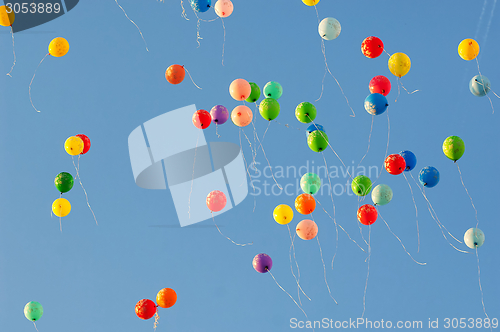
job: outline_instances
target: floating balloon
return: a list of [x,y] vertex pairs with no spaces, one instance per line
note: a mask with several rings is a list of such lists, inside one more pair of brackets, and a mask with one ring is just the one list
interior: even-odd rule
[[365,204],[358,209],[357,213],[357,217],[360,223],[364,225],[369,225],[373,224],[376,220],[378,216],[378,213],[375,207],[369,204]]
[[460,159],[464,153],[465,149],[465,146],[463,141],[460,137],[456,136],[448,136],[450,137],[446,138],[443,144],[442,148],[445,155],[450,159],[456,162],[456,161]]
[[393,175],[398,175],[402,173],[406,168],[406,163],[404,158],[399,154],[391,154],[385,159],[384,166],[388,173],[392,174]]
[[472,94],[479,97],[484,96],[490,91],[491,84],[488,78],[484,76],[478,75],[477,75],[473,77],[469,83],[469,88]]
[[392,189],[387,185],[383,184],[380,184],[375,187],[372,192],[371,196],[374,203],[374,205],[380,205],[380,206],[388,204],[392,199],[393,195]]
[[158,292],[156,297],[156,301],[157,305],[163,308],[169,308],[173,306],[176,302],[177,298],[177,294],[176,293],[173,289],[169,288],[164,288]]
[[227,108],[222,105],[217,105],[212,108],[210,112],[211,116],[213,122],[217,124],[223,124],[227,121],[229,117],[229,113],[227,109]]
[[313,121],[316,117],[317,112],[315,106],[312,104],[308,102],[302,102],[297,106],[295,111],[295,115],[298,120],[299,121],[303,123],[309,123]]
[[313,195],[317,193],[321,187],[321,180],[319,176],[317,174],[313,173],[307,173],[302,176],[300,183],[301,188],[304,192],[305,193]]
[[324,129],[322,125],[316,124],[312,124],[307,128],[306,133],[306,137],[307,137],[313,132],[317,130],[320,130],[324,132]]
[[464,235],[464,241],[467,246],[472,249],[478,248],[482,246],[484,244],[485,238],[484,234],[480,229],[476,228],[469,228]]
[[165,73],[165,76],[168,82],[172,84],[178,84],[180,83],[184,80],[185,76],[185,71],[184,66],[183,66],[175,64],[168,67]]
[[320,130],[316,130],[309,135],[307,139],[308,147],[309,145],[310,149],[316,152],[320,152],[325,150],[328,145],[328,137],[325,132],[324,132]]
[[219,0],[214,4],[214,9],[216,13],[219,17],[225,18],[231,15],[233,11],[233,3],[229,0]]
[[56,177],[54,182],[56,187],[59,192],[64,193],[65,193],[71,190],[74,184],[74,180],[72,175],[70,173],[64,172],[60,172]]
[[67,40],[61,37],[58,37],[53,39],[50,43],[48,48],[49,54],[55,57],[61,57],[67,54],[69,50],[69,44]]
[[207,197],[206,200],[207,207],[213,212],[217,212],[221,210],[226,206],[226,202],[227,202],[225,194],[222,192],[217,190],[213,190],[215,191],[210,192]]
[[252,91],[251,85],[245,80],[243,79],[235,79],[230,85],[229,90],[231,97],[238,101],[242,101],[248,98],[250,95]]
[[53,202],[52,206],[52,210],[54,214],[58,217],[64,217],[68,215],[70,213],[71,209],[71,205],[69,201],[64,198],[58,198]]
[[383,113],[386,111],[388,104],[386,97],[379,93],[371,93],[365,100],[364,105],[365,109],[369,114],[374,115],[378,115]]
[[324,19],[319,23],[318,30],[319,34],[323,39],[327,40],[331,40],[336,39],[339,35],[341,31],[341,26],[339,22],[339,21],[334,18],[329,17]]
[[304,240],[310,240],[316,237],[316,236],[318,232],[318,227],[316,223],[312,220],[306,219],[298,223],[296,227],[296,232],[299,237]]
[[379,56],[383,52],[384,48],[383,42],[378,38],[373,36],[371,36],[364,39],[361,45],[361,48],[362,52],[366,57],[371,58],[375,58]]
[[378,93],[384,95],[382,96],[387,96],[389,93],[391,89],[391,85],[390,80],[386,77],[382,75],[378,75],[371,79],[369,83],[369,89],[371,93]]
[[26,304],[24,308],[24,314],[27,319],[34,322],[38,320],[42,317],[43,313],[43,309],[42,305],[38,302],[34,301],[31,301]]
[[302,0],[303,3],[308,6],[314,6],[321,0]]
[[314,197],[312,195],[305,193],[303,193],[296,198],[295,203],[295,207],[298,212],[305,215],[310,214],[315,210],[316,204]]
[[405,162],[406,166],[405,171],[411,171],[416,165],[416,161],[417,163],[416,156],[410,151],[406,150],[399,153],[405,160]]
[[153,317],[157,311],[156,304],[152,301],[148,299],[142,299],[136,304],[135,309],[136,315],[140,318],[145,320],[149,319]]
[[475,59],[478,55],[480,49],[478,44],[475,40],[471,39],[465,39],[460,42],[460,43],[458,47],[458,51],[459,55],[462,59],[467,60],[467,61]]
[[0,25],[3,26],[8,27],[13,25],[15,19],[15,15],[14,10],[13,10],[6,6],[0,6]]
[[272,260],[270,256],[266,254],[262,253],[257,255],[253,258],[252,264],[255,270],[260,273],[265,273],[271,270],[272,266]]
[[260,98],[260,94],[261,92],[259,86],[255,83],[250,82],[251,90],[250,96],[245,100],[248,102],[255,102]]
[[264,94],[266,98],[272,98],[277,100],[278,99],[282,96],[283,91],[282,87],[279,83],[274,81],[269,81],[264,87]]
[[76,136],[82,139],[83,143],[84,143],[84,147],[81,153],[82,155],[87,153],[89,150],[91,146],[91,142],[89,138],[86,135],[82,134],[77,134]]
[[201,109],[202,110],[198,110],[193,114],[192,121],[194,126],[200,129],[205,129],[209,127],[212,121],[212,118],[209,112],[205,110]]
[[363,175],[357,175],[353,180],[351,184],[351,187],[354,193],[358,196],[366,196],[371,191],[372,187],[372,183],[370,179],[367,176]]
[[190,0],[190,3],[193,10],[197,12],[204,12],[208,11],[211,6],[211,0]]
[[266,98],[260,102],[259,109],[260,113],[263,118],[270,121],[276,119],[280,112],[280,106],[278,102],[275,99],[271,98]]
[[406,75],[409,71],[411,66],[411,62],[409,57],[406,54],[402,53],[394,53],[390,58],[388,62],[388,67],[392,74],[396,76],[401,78],[401,77]]
[[293,211],[291,207],[285,204],[281,204],[276,207],[273,212],[273,216],[275,221],[279,224],[283,225],[287,224],[292,221],[293,217]]
[[419,180],[422,185],[430,188],[435,186],[438,184],[440,177],[439,171],[435,168],[431,166],[423,167],[419,174]]
[[79,137],[75,136],[71,136],[65,141],[65,145],[64,146],[67,153],[73,156],[74,156],[78,155],[82,153],[84,148],[84,144],[83,140]]
[[232,122],[236,125],[240,127],[244,127],[248,125],[252,122],[253,114],[250,108],[244,105],[240,105],[236,107],[232,110],[231,116]]

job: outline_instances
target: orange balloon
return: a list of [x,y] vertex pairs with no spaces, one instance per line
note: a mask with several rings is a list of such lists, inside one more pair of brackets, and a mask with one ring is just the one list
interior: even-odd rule
[[235,107],[232,112],[231,114],[231,118],[234,124],[240,127],[243,127],[248,125],[252,122],[253,114],[250,108],[244,105],[240,105],[236,107]]
[[316,204],[314,197],[312,195],[305,193],[303,193],[296,198],[295,203],[295,207],[298,212],[305,215],[311,213],[315,210]]
[[313,220],[305,219],[298,223],[296,227],[296,232],[299,237],[304,240],[310,240],[317,236],[318,231],[318,227],[316,223]]
[[246,99],[250,96],[251,92],[251,87],[249,83],[245,80],[243,79],[235,79],[231,84],[229,88],[230,95],[236,100],[238,101],[242,101]]
[[156,299],[157,305],[163,308],[167,308],[171,307],[176,303],[177,297],[176,293],[173,289],[169,288],[164,288],[158,292]]
[[182,82],[185,76],[185,71],[184,67],[176,64],[168,67],[166,71],[165,76],[168,82],[172,84],[178,84]]

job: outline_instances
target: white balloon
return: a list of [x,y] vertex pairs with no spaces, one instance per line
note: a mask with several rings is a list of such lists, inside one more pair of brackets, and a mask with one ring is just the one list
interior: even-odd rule
[[476,228],[471,228],[466,231],[466,232],[464,236],[464,241],[467,246],[472,249],[478,248],[483,245],[485,240],[485,236],[483,232],[480,229]]
[[339,21],[334,18],[329,17],[324,19],[320,22],[320,23],[318,27],[318,31],[321,37],[326,40],[332,40],[338,37],[341,31],[341,26],[339,22]]

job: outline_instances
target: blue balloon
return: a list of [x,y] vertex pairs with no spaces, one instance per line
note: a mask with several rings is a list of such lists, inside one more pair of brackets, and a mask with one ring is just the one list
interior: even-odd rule
[[312,124],[307,128],[306,133],[306,137],[308,137],[310,133],[311,133],[317,130],[324,131],[324,129],[322,125],[316,124]]
[[377,93],[372,93],[365,99],[364,106],[366,111],[372,115],[378,115],[384,113],[387,108],[388,105],[386,97],[381,94]]
[[437,185],[439,181],[440,178],[439,171],[435,168],[431,166],[427,166],[422,169],[419,174],[419,180],[422,185],[426,187],[433,187]]
[[477,75],[473,77],[469,83],[469,88],[472,94],[479,97],[484,96],[490,91],[490,82],[488,78],[484,76],[478,75]]
[[193,10],[197,12],[206,12],[211,6],[211,0],[190,0],[190,3]]
[[416,156],[410,151],[406,150],[399,153],[405,160],[406,164],[405,172],[406,171],[411,171],[416,165],[416,161],[417,163]]

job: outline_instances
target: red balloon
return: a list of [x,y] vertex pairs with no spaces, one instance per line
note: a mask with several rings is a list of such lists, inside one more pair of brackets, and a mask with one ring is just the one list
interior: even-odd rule
[[136,304],[135,309],[136,315],[140,318],[146,320],[152,318],[155,314],[157,310],[156,305],[154,302],[148,299],[142,299]]
[[362,52],[366,57],[371,58],[375,58],[379,56],[383,51],[384,47],[383,43],[379,38],[372,36],[370,36],[365,39],[362,43],[361,48]]
[[81,138],[84,143],[84,147],[82,152],[79,154],[85,154],[89,151],[91,144],[90,140],[86,135],[82,134],[78,134],[77,137]]
[[365,204],[358,209],[357,213],[357,217],[360,223],[364,225],[369,225],[373,224],[376,220],[378,215],[378,213],[375,207],[369,204]]
[[194,126],[200,129],[204,129],[208,127],[212,121],[212,117],[208,111],[202,109],[195,112],[192,118],[192,123],[193,121]]
[[385,159],[385,163],[384,164],[385,168],[390,174],[395,175],[401,174],[405,169],[406,167],[406,163],[404,158],[399,154],[391,154]]
[[391,85],[390,80],[386,77],[382,75],[378,75],[371,79],[370,83],[369,84],[369,89],[371,93],[378,93],[387,96],[391,89]]

